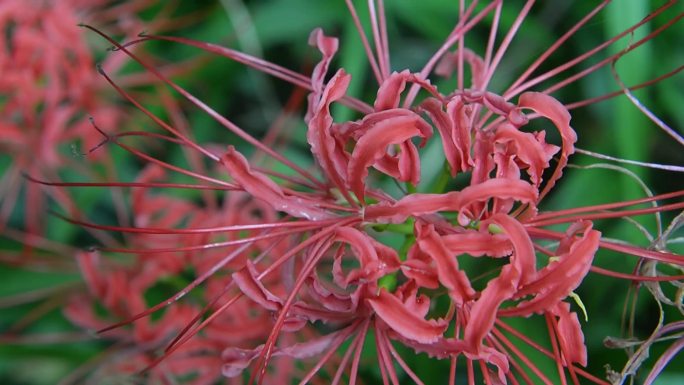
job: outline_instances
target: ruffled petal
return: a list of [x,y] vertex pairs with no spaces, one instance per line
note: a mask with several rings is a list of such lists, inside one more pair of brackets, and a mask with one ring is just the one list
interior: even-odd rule
[[562,139],[561,154],[557,165],[552,175],[549,179],[539,197],[543,198],[554,185],[557,180],[561,177],[563,168],[567,165],[569,155],[574,154],[574,144],[577,140],[577,135],[570,125],[571,115],[562,103],[550,96],[542,93],[534,92],[527,92],[520,95],[517,107],[530,109],[552,121],[559,131]]
[[[386,155],[388,146],[393,145],[400,144],[416,136],[424,137],[425,128],[421,127],[427,125],[419,116],[414,114],[410,115],[397,113],[395,117],[390,117],[379,122],[369,129],[357,142],[348,165],[348,170],[349,186],[361,202],[365,197],[365,180],[368,175],[368,168]],[[416,177],[412,177],[411,180],[416,180]]]
[[393,272],[399,269],[400,261],[395,250],[384,245],[376,241],[366,234],[356,229],[349,227],[341,227],[336,230],[334,241],[348,244],[352,249],[352,254],[358,261],[360,267],[352,270],[345,274],[342,270],[342,258],[344,249],[340,249],[335,258],[333,269],[335,281],[343,287],[352,284],[376,281],[383,276]]
[[527,171],[533,184],[537,187],[539,187],[544,170],[549,167],[549,162],[552,157],[560,148],[547,145],[543,140],[543,136],[536,135],[531,133],[523,132],[511,124],[503,124],[498,127],[494,138],[497,143],[504,143],[513,147],[511,151],[520,162],[527,166]]
[[449,295],[459,308],[466,302],[474,298],[476,293],[472,287],[466,274],[458,268],[458,264],[455,257],[447,248],[441,238],[436,232],[433,225],[423,225],[417,224],[416,229],[418,246],[436,262],[438,277],[441,284],[449,290]]
[[399,106],[401,94],[405,88],[407,78],[410,74],[409,70],[405,70],[400,73],[394,72],[386,79],[383,81],[378,90],[376,100],[374,104],[374,110],[379,111],[393,109]]
[[[590,222],[579,222],[569,229],[565,238],[559,247],[562,254],[558,255],[557,260],[552,262],[537,273],[537,277],[534,281],[524,285],[515,296],[520,297],[531,295],[536,295],[532,299],[522,302],[510,309],[501,310],[501,315],[510,316],[524,316],[534,313],[543,311],[555,305],[568,296],[581,282],[588,272],[592,264],[593,258],[598,249],[601,235],[598,231],[592,230]],[[576,238],[575,233],[582,230],[584,234],[582,238]]]
[[483,226],[493,223],[501,227],[513,246],[514,252],[511,258],[511,264],[515,265],[520,274],[520,283],[523,284],[534,280],[537,275],[536,268],[536,257],[533,243],[524,226],[517,220],[507,215],[501,214],[495,214],[487,221],[483,223]]
[[509,299],[515,294],[520,277],[520,272],[514,264],[504,266],[499,276],[488,283],[486,287],[482,292],[480,298],[471,306],[470,316],[464,329],[464,340],[468,345],[470,350],[476,352],[482,352],[484,348],[482,341],[490,332],[497,318],[497,310],[504,301]]
[[310,96],[309,101],[311,108],[310,119],[306,119],[308,127],[307,139],[314,157],[327,177],[343,194],[347,195],[346,178],[347,158],[343,150],[337,143],[331,132],[333,125],[333,119],[330,113],[330,105],[344,96],[351,80],[351,76],[346,74],[344,70],[339,70],[330,80],[321,93],[319,97]]
[[313,113],[313,108],[318,105],[323,92],[325,76],[328,71],[330,63],[338,49],[339,44],[337,38],[326,36],[320,28],[316,28],[311,33],[309,37],[309,45],[316,47],[322,53],[322,60],[315,66],[311,77],[312,91],[309,107],[309,118]]
[[448,234],[442,236],[442,240],[451,253],[456,254],[468,254],[472,256],[477,257],[485,255],[491,257],[502,257],[508,255],[512,252],[513,247],[509,239],[504,234],[492,234],[487,231],[467,230],[465,232],[456,234]]
[[562,353],[565,360],[565,366],[575,363],[577,363],[583,366],[587,366],[587,351],[584,341],[584,337],[576,312],[570,312],[570,305],[565,302],[561,302],[551,309],[551,313],[557,317],[557,336],[559,340]]
[[473,204],[486,202],[490,199],[508,199],[525,203],[532,203],[536,201],[537,197],[537,190],[530,184],[525,181],[501,178],[490,179],[478,184],[468,186],[460,192],[458,206],[455,211],[459,211],[458,219],[459,225],[466,226],[472,220],[478,219],[479,213],[479,206]]
[[302,198],[294,196],[289,196],[284,193],[280,186],[263,174],[251,169],[249,164],[245,157],[236,150],[233,146],[229,146],[227,151],[221,159],[221,163],[226,167],[231,177],[247,192],[251,195],[268,203],[276,210],[288,213],[294,217],[312,220],[318,220],[330,218],[331,214],[323,210],[316,207],[314,202],[309,202]]
[[365,207],[364,216],[366,220],[383,223],[402,223],[410,216],[418,216],[443,211],[465,211],[458,214],[460,225],[468,225],[471,219],[467,216],[473,216],[468,208],[476,202],[485,202],[491,198],[511,199],[525,203],[533,203],[537,197],[537,190],[530,184],[521,180],[501,179],[488,179],[482,183],[469,186],[458,192],[452,192],[441,194],[422,194],[418,193],[408,195],[396,202],[392,203],[383,202]]
[[447,161],[450,167],[451,176],[454,177],[457,173],[461,171],[459,155],[458,151],[454,142],[453,134],[454,128],[453,123],[447,113],[443,111],[441,102],[435,98],[427,98],[419,107],[426,112],[430,118],[440,134],[442,146],[446,161]]
[[407,339],[422,343],[432,343],[440,339],[448,326],[447,322],[435,320],[426,320],[417,316],[414,312],[410,311],[404,303],[399,299],[382,288],[377,297],[367,299],[368,302],[378,316],[394,331]]
[[402,273],[408,278],[413,280],[421,287],[432,289],[437,289],[439,286],[439,282],[438,275],[435,268],[428,262],[418,259],[407,259],[401,266]]
[[283,300],[270,292],[257,278],[257,272],[252,262],[248,260],[245,264],[245,267],[239,271],[232,274],[233,280],[241,291],[249,298],[265,309],[272,311],[278,311],[282,306]]
[[451,77],[453,72],[458,68],[459,60],[459,54],[462,55],[464,61],[470,66],[471,78],[471,89],[481,89],[484,82],[485,68],[485,64],[483,59],[473,51],[465,47],[461,53],[458,51],[446,53],[438,63],[435,69],[436,74],[447,78]]
[[510,264],[503,267],[499,276],[490,281],[471,309],[471,313],[464,331],[464,339],[477,353],[483,349],[482,341],[491,330],[496,320],[499,308],[503,302],[512,298],[516,295],[520,283],[535,278],[535,256],[532,242],[523,225],[507,215],[501,214],[496,214],[482,225],[486,225],[491,222],[501,227],[506,235],[510,240],[514,249]]

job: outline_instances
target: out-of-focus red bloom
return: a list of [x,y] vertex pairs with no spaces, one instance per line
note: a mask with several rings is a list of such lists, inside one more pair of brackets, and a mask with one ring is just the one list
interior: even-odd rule
[[[75,143],[77,139],[83,140],[87,146],[93,146],[100,140],[83,117],[85,113],[101,115],[104,123],[108,125],[117,121],[119,112],[96,98],[103,83],[93,72],[94,63],[82,33],[77,26],[79,17],[70,1],[10,1],[0,4],[0,26],[4,32],[0,47],[0,94],[4,98],[0,108],[0,144],[4,152],[11,156],[12,166],[5,171],[2,181],[2,192],[3,202],[0,211],[0,227],[4,227],[13,209],[21,186],[21,173],[53,178],[56,171],[69,162],[64,153],[63,145]],[[25,227],[32,233],[40,232],[43,210],[45,205],[40,186],[35,184],[27,184]],[[64,205],[66,197],[57,195]]]
[[[134,330],[149,324],[138,319],[175,301],[204,280],[215,297],[168,347],[162,358],[172,357],[194,341],[224,341],[222,374],[239,379],[249,367],[250,380],[268,381],[270,360],[317,358],[310,370],[297,377],[306,383],[322,370],[337,384],[349,365],[351,381],[356,381],[365,339],[372,332],[383,382],[397,383],[396,361],[415,382],[421,382],[392,344],[399,343],[416,352],[451,361],[450,383],[455,383],[456,359],[466,357],[468,382],[475,382],[474,362],[478,364],[485,384],[531,382],[526,367],[547,384],[551,380],[500,331],[509,329],[506,318],[540,315],[546,319],[553,352],[543,350],[556,364],[563,383],[568,372],[575,384],[580,376],[597,383],[606,383],[581,369],[588,361],[579,319],[566,300],[584,279],[600,246],[643,258],[683,265],[681,256],[603,241],[590,220],[680,208],[682,204],[667,205],[650,210],[602,211],[630,206],[636,201],[559,212],[539,213],[539,205],[560,178],[577,141],[568,107],[547,93],[528,91],[533,86],[565,69],[565,65],[530,80],[531,74],[559,46],[553,45],[509,89],[498,94],[488,90],[488,84],[511,40],[530,8],[525,6],[495,54],[493,37],[482,58],[462,45],[464,34],[492,11],[499,18],[502,3],[494,0],[475,13],[475,6],[461,12],[461,19],[445,43],[420,72],[391,72],[384,21],[372,17],[376,53],[371,52],[365,33],[361,32],[379,88],[371,106],[346,94],[352,76],[340,68],[326,81],[339,42],[315,29],[309,40],[323,55],[310,78],[226,48],[175,37],[144,36],[138,41],[165,40],[191,45],[243,62],[308,89],[307,138],[319,175],[297,165],[251,136],[112,40],[121,51],[133,57],[195,105],[249,143],[294,170],[296,176],[282,175],[251,163],[234,145],[225,149],[199,145],[184,132],[156,119],[180,143],[214,161],[230,178],[228,182],[151,160],[159,165],[200,179],[199,189],[241,190],[262,210],[260,217],[238,215],[223,223],[226,213],[208,212],[164,199],[150,199],[135,212],[141,224],[135,227],[92,226],[142,235],[147,249],[109,249],[141,256],[125,278],[99,277],[93,263],[84,259],[83,268],[92,290],[115,313],[129,286],[150,272],[154,276],[180,268],[176,263],[194,252],[225,248],[228,253],[212,255],[202,267],[195,266],[200,276],[176,296],[146,311],[137,306],[126,309]],[[460,190],[415,192],[421,186],[421,149],[439,139],[450,177],[465,175],[468,183]],[[461,267],[470,260],[497,265],[484,286]],[[428,80],[433,71],[446,76],[454,70],[459,78],[456,90],[440,90]],[[558,144],[547,143],[545,131],[530,131],[527,125],[531,119],[541,119],[558,132]],[[362,116],[354,121],[335,122],[330,106],[343,103]],[[383,178],[407,184],[407,191],[396,197],[374,183]],[[405,241],[400,251],[378,241],[378,231],[391,232]],[[201,233],[231,234],[226,242],[216,242],[196,236]],[[242,340],[228,329],[254,323]],[[168,209],[166,220],[154,223],[155,211]],[[569,223],[566,231],[547,230],[546,225]],[[473,77],[468,88],[462,77],[467,65]],[[179,217],[190,214],[189,225],[179,229]],[[155,260],[160,253],[174,255],[165,262]],[[343,355],[337,353],[346,340],[351,343]],[[136,102],[124,89],[116,88],[125,98]],[[618,59],[614,55],[592,70]],[[448,303],[447,310],[439,311],[438,302]],[[558,245],[546,246],[538,241],[555,241]],[[139,185],[155,187],[149,180]],[[183,262],[196,264],[194,256]],[[243,208],[230,206],[233,214]]]
[[[0,184],[0,228],[4,228],[15,207],[21,188],[25,188],[26,203],[23,227],[29,234],[42,234],[46,201],[41,186],[34,183],[23,184],[22,173],[41,180],[56,179],[58,171],[65,169],[82,169],[74,158],[80,156],[75,150],[78,140],[82,148],[91,149],[103,141],[102,135],[92,128],[87,116],[97,116],[99,125],[106,131],[119,126],[126,118],[126,113],[110,101],[111,90],[94,70],[95,62],[79,23],[91,22],[106,26],[110,31],[130,37],[143,26],[136,12],[152,6],[149,0],[138,0],[121,4],[106,0],[31,0],[27,1],[7,0],[0,3],[0,28],[3,32],[0,49],[0,150],[10,157],[11,165],[4,170]],[[74,213],[75,207],[65,192],[52,189],[52,196],[62,206]],[[112,57],[99,64],[110,71],[117,71],[123,63],[120,58]],[[110,162],[101,150],[91,156],[104,164]],[[164,28],[163,22],[155,27]]]
[[[255,232],[246,228],[241,235],[220,239],[213,232],[200,231],[207,225],[222,227],[255,225],[265,220],[278,218],[276,212],[270,207],[241,192],[229,193],[221,209],[205,208],[180,198],[151,193],[149,189],[137,188],[133,192],[132,207],[135,213],[134,224],[137,228],[173,229],[182,227],[185,234],[158,234],[141,232],[128,237],[128,247],[139,248],[140,253],[117,261],[104,258],[98,251],[82,252],[76,257],[89,292],[74,294],[64,310],[67,317],[77,325],[92,331],[103,329],[115,322],[126,320],[148,309],[148,295],[159,295],[159,285],[183,285],[181,276],[212,277],[202,294],[194,294],[187,304],[172,307],[153,320],[145,317],[128,328],[119,328],[106,336],[115,341],[119,352],[132,351],[135,357],[124,360],[116,358],[99,366],[89,377],[110,378],[123,375],[134,376],[154,362],[156,352],[170,342],[172,338],[194,320],[195,314],[208,304],[215,309],[225,304],[222,298],[231,277],[220,272],[217,265],[224,269],[238,269],[247,263],[252,268],[267,266],[269,262],[268,253],[285,251],[291,247],[286,241],[274,246],[271,242],[259,242],[252,245],[237,245],[219,250],[203,247],[207,243],[232,243]],[[149,383],[163,383],[168,376],[193,378],[192,384],[202,385],[213,384],[221,375],[221,352],[228,347],[248,348],[255,342],[268,337],[272,324],[271,311],[244,299],[233,306],[241,311],[222,313],[198,338],[187,344],[170,360],[147,374]],[[150,165],[139,176],[135,183],[144,184],[164,180],[165,172],[156,165]],[[286,291],[276,280],[269,280],[267,284],[281,296]],[[170,249],[168,253],[146,253],[147,248]],[[180,248],[186,249],[183,253],[172,252]],[[251,256],[260,256],[253,262],[249,260]]]

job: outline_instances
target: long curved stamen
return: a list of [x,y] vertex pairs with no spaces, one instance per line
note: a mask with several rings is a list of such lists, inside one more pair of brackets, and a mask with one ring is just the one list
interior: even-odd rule
[[[281,256],[271,265],[256,277],[259,280],[270,274],[281,266],[285,262],[301,251],[313,244],[322,238],[327,236],[339,226],[346,226],[359,221],[356,217],[348,220],[344,220],[323,229],[316,233]],[[156,366],[169,356],[206,326],[212,322],[221,314],[238,300],[244,296],[244,293],[240,292],[229,300],[203,321],[194,329],[176,341],[175,345],[169,346],[163,355],[155,360],[142,371],[148,370]]]
[[[374,43],[378,60],[379,66],[383,82],[390,75],[389,58],[389,49],[387,45],[387,35],[384,24],[384,15],[382,1],[374,0],[368,0],[368,6],[371,23],[371,27],[374,39]],[[381,13],[380,14],[383,18],[381,22],[378,21],[378,15],[376,10],[375,1],[378,1]]]
[[608,210],[620,208],[667,199],[677,198],[684,195],[684,190],[657,195],[649,197],[619,202],[589,206],[581,207],[550,212],[543,212],[535,216],[530,222],[534,222],[538,220],[542,220],[587,212],[603,210]]
[[630,87],[626,87],[620,90],[608,93],[600,96],[566,104],[566,108],[569,110],[575,109],[590,105],[624,94],[625,90],[634,91],[656,84],[681,72],[684,70],[684,65],[682,65],[668,72],[649,80]]
[[290,229],[256,236],[240,238],[235,240],[221,242],[217,242],[200,245],[169,248],[147,249],[113,248],[98,248],[99,251],[112,252],[126,254],[152,254],[169,253],[195,251],[230,247],[231,246],[246,244],[250,244],[255,241],[270,239],[296,232],[305,232],[319,227],[316,225],[311,225],[304,228],[299,228],[295,231],[291,230]]
[[553,219],[534,221],[528,225],[541,226],[548,226],[561,223],[574,222],[580,220],[592,220],[599,219],[618,218],[662,212],[684,208],[684,202],[677,203],[641,209],[636,209],[613,212],[605,211],[597,213],[580,215],[566,217]]
[[268,154],[312,181],[316,184],[321,185],[319,181],[307,171],[296,165],[271,149],[266,147],[259,141],[247,133],[232,122],[212,109],[203,102],[167,78],[157,70],[130,51],[105,34],[93,27],[85,25],[85,27],[95,32],[107,40],[143,66],[147,70],[154,74],[162,81],[178,92],[193,104],[205,112],[215,120],[244,140]]
[[383,76],[380,70],[378,65],[377,60],[373,54],[367,37],[364,30],[357,12],[351,0],[345,0],[345,3],[351,16],[358,33],[363,45],[368,60],[378,84],[382,83]]
[[[503,345],[520,359],[525,366],[530,370],[546,385],[552,385],[553,383],[530,358],[529,358],[513,343],[502,333],[495,328],[492,331],[493,336],[499,340]],[[497,319],[497,325],[499,322]],[[552,354],[550,357],[553,358]]]
[[238,232],[248,230],[262,230],[276,228],[297,228],[301,227],[310,228],[314,228],[336,222],[340,219],[335,219],[316,221],[307,221],[264,223],[240,225],[234,225],[220,226],[205,228],[188,228],[184,229],[164,228],[151,228],[103,225],[87,222],[72,218],[53,212],[53,214],[64,220],[81,226],[103,230],[129,233],[150,234],[196,234],[230,232]]
[[[428,61],[418,75],[425,80],[438,62],[455,43],[468,31],[474,27],[478,23],[495,7],[502,1],[496,0],[489,4],[479,13],[471,19],[467,19],[474,10],[478,2],[474,0],[464,14],[464,19],[460,20],[447,39],[438,50]],[[415,83],[410,89],[403,104],[404,108],[408,108],[413,102],[419,91],[419,86]]]
[[[510,333],[517,338],[521,340],[546,356],[552,358],[553,354],[543,347],[515,329],[501,320],[497,320],[496,325],[500,327],[507,332]],[[606,381],[598,378],[594,376],[582,369],[574,365],[574,370],[579,374],[585,378],[597,384],[606,385],[611,385]]]
[[[615,251],[629,255],[631,255],[662,262],[671,263],[682,266],[684,265],[684,257],[680,255],[673,253],[661,251],[662,252],[648,250],[633,246],[626,245],[608,241],[600,241],[599,244],[601,248]],[[550,239],[559,240],[566,236],[561,233],[549,230],[541,229],[534,227],[528,227],[527,231],[533,238]]]
[[98,67],[99,71],[109,84],[122,96],[156,123],[164,129],[168,131],[180,139],[182,143],[183,143],[194,149],[215,161],[220,160],[217,156],[206,150],[200,146],[183,134],[163,121],[142,105],[129,94],[116,84],[102,68]]
[[[236,281],[232,280],[225,286],[221,292],[214,296],[197,314],[177,335],[164,349],[165,352],[170,352],[185,338],[188,333],[196,334],[201,329],[202,323],[195,327],[198,323],[211,309],[215,307],[222,298],[233,289]],[[196,280],[198,284],[206,280],[226,265],[232,258],[223,260],[213,266],[204,274]],[[253,262],[255,264],[259,263],[275,249],[278,244],[286,239],[286,236],[281,239],[273,242],[256,257]],[[239,253],[234,255],[239,255]],[[186,290],[190,287],[188,286]]]
[[603,67],[609,65],[628,53],[634,50],[640,46],[652,40],[656,36],[672,26],[684,17],[684,14],[680,14],[679,16],[669,21],[635,43],[624,50],[600,61],[586,69],[561,81],[550,87],[541,91],[544,93],[551,93],[556,91],[585,77]]
[[518,77],[508,89],[504,91],[504,95],[508,94],[512,95],[516,93],[511,92],[523,82],[528,79],[531,74],[546,60],[555,52],[571,37],[583,26],[587,23],[599,12],[609,4],[612,0],[604,0],[578,22],[574,26],[558,39],[541,55]]
[[653,276],[638,275],[632,274],[627,274],[613,271],[595,266],[589,267],[592,272],[606,276],[639,282],[662,282],[677,281],[684,280],[684,275],[675,275]]
[[[288,82],[294,85],[305,89],[311,91],[311,79],[306,76],[264,60],[252,56],[244,53],[210,43],[196,41],[191,39],[181,37],[150,35],[146,35],[135,41],[135,44],[150,40],[158,40],[169,41],[195,47],[236,61]],[[364,113],[372,112],[372,107],[360,100],[346,95],[341,101],[345,105],[357,111]]]
[[[663,5],[636,24],[619,34],[583,54],[568,62],[544,73],[506,92],[503,96],[507,99],[519,94],[542,82],[567,70],[584,61],[603,50],[628,34],[634,31],[671,7],[675,5],[677,1],[670,0],[669,2]],[[552,88],[546,90],[545,92],[550,93],[594,71],[603,66],[607,65],[619,55],[623,55],[627,52],[622,52],[603,60],[599,63],[590,67],[590,71],[584,70],[560,83]],[[658,29],[658,33],[681,19],[682,15],[678,15],[663,26]],[[631,50],[637,48],[640,44],[636,43],[629,48]],[[655,31],[649,34],[649,39],[658,34]],[[643,44],[646,40],[642,39],[639,43]]]
[[252,383],[254,378],[260,384],[262,379],[279,335],[289,311],[298,293],[301,289],[305,281],[313,271],[316,265],[329,249],[332,235],[326,237],[322,237],[317,243],[312,246],[311,256],[307,260],[301,271],[299,276],[286,300],[279,311],[279,315],[274,325],[273,330],[265,343],[252,375],[248,383]]
[[536,0],[528,0],[519,12],[512,26],[505,36],[490,65],[486,68],[486,72],[482,88],[486,89],[495,71],[508,48],[512,40],[515,36],[522,23],[525,19],[535,1]]
[[[610,67],[612,75],[620,87],[623,93],[632,103],[635,106],[646,116],[660,128],[679,143],[679,144],[684,146],[684,138],[660,119],[641,103],[637,97],[627,88],[621,79],[615,68],[616,63],[619,58],[612,62]],[[684,69],[684,64],[677,69],[680,70]]]
[[[357,320],[351,325],[346,328],[344,333],[336,336],[335,341],[331,343],[330,347],[326,353],[320,358],[316,364],[308,373],[304,375],[298,385],[304,385],[310,382],[313,377],[338,350],[341,346],[353,333],[357,332],[362,323],[362,320]],[[340,367],[344,366],[343,362]]]

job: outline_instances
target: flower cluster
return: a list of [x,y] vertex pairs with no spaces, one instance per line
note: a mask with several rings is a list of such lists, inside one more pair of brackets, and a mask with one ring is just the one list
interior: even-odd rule
[[[292,272],[294,284],[288,295],[282,298],[258,279],[272,269],[260,272],[250,264],[232,276],[242,294],[279,316],[268,342],[226,363],[228,374],[260,355],[266,360],[281,349],[274,345],[285,324],[315,323],[355,325],[348,338],[372,326],[384,370],[393,372],[389,353],[392,340],[439,358],[454,358],[462,354],[470,360],[480,360],[498,367],[498,379],[503,382],[509,371],[508,353],[492,333],[497,318],[543,314],[551,319],[564,366],[587,363],[578,317],[563,300],[576,288],[589,270],[601,236],[588,221],[577,221],[561,237],[557,250],[545,250],[549,258],[538,260],[532,237],[539,237],[534,224],[538,202],[559,177],[576,140],[567,110],[556,100],[544,94],[528,92],[520,95],[517,106],[492,93],[470,88],[444,95],[422,77],[407,71],[393,73],[382,80],[372,109],[357,121],[334,123],[329,107],[344,97],[351,76],[340,70],[324,83],[326,73],[337,47],[337,40],[314,30],[310,40],[323,54],[323,59],[313,71],[307,118],[307,138],[315,158],[329,184],[326,189],[312,193],[285,190],[251,167],[243,156],[232,147],[220,158],[234,182],[253,196],[294,219],[312,221],[338,220],[322,227],[301,244],[311,245],[303,251],[301,266]],[[437,128],[451,174],[470,173],[470,184],[459,191],[408,194],[396,200],[369,184],[369,168],[415,187],[420,181],[421,167],[418,149],[433,137],[433,125]],[[504,262],[483,290],[475,290],[466,272],[459,268],[459,261],[468,258],[494,258]],[[369,230],[380,224],[406,225],[412,231],[405,256],[375,240]],[[531,110],[551,121],[561,133],[562,143],[559,147],[546,143],[544,132],[524,132],[528,119],[522,110]],[[429,290],[444,291],[450,300],[448,314],[428,316],[434,297],[422,293]],[[419,105],[399,104],[406,84],[420,85],[429,95]],[[468,51],[473,68],[473,85],[483,84],[483,59]],[[561,156],[544,189],[542,175],[557,152]],[[451,323],[459,331],[451,337],[446,334]],[[493,115],[491,122],[483,124],[480,115]],[[330,261],[331,271],[322,271],[326,261]],[[329,334],[320,338],[331,341]]]
[[[170,135],[139,131],[108,134],[98,128],[102,115],[94,112],[95,134],[148,163],[133,182],[75,183],[41,181],[57,187],[109,186],[130,188],[131,221],[118,226],[97,224],[75,217],[65,219],[91,230],[122,232],[123,238],[75,256],[88,290],[70,296],[64,311],[69,320],[129,349],[93,373],[96,378],[144,372],[149,383],[183,382],[208,385],[227,377],[227,383],[342,382],[356,383],[371,339],[383,383],[400,383],[396,363],[414,383],[423,383],[406,356],[423,354],[449,362],[448,383],[456,383],[457,361],[465,361],[467,382],[481,381],[487,384],[554,382],[554,378],[520,350],[521,341],[545,354],[556,367],[559,381],[607,383],[586,371],[588,357],[578,310],[584,308],[575,291],[591,270],[636,281],[676,280],[682,277],[650,277],[606,271],[593,266],[600,247],[629,254],[650,262],[684,266],[682,257],[663,248],[656,251],[608,240],[595,227],[594,220],[682,209],[683,203],[620,211],[632,205],[679,197],[682,191],[644,199],[544,213],[541,207],[566,170],[577,141],[569,106],[548,93],[613,62],[640,45],[641,41],[540,93],[530,89],[590,57],[670,8],[665,5],[642,21],[579,58],[533,77],[545,60],[605,6],[599,5],[547,50],[506,90],[496,94],[489,85],[510,43],[530,9],[531,1],[520,12],[498,48],[494,49],[502,1],[461,9],[459,23],[422,70],[392,71],[381,0],[369,6],[375,53],[351,2],[347,3],[364,45],[378,87],[370,104],[349,94],[352,77],[344,68],[334,69],[339,41],[316,28],[308,41],[322,56],[308,77],[238,51],[185,38],[144,34],[125,45],[87,25],[114,45],[116,54],[129,56],[211,118],[290,171],[284,173],[263,166],[240,145],[200,144],[187,127],[173,126],[157,116],[111,77],[108,67],[99,70],[107,82]],[[132,49],[149,40],[191,46],[238,61],[307,90],[308,103],[304,120],[312,168],[300,166],[264,141],[260,141],[178,85]],[[182,146],[189,169],[167,163],[124,142],[131,137]],[[509,319],[540,317],[548,328],[548,349],[511,327]],[[488,47],[478,51],[465,48],[465,35],[492,13],[493,19]],[[169,193],[175,189],[197,190],[201,202]],[[353,119],[341,121],[332,113],[339,105],[352,110]],[[196,180],[196,184],[169,182],[168,170]],[[427,148],[438,149],[443,165],[426,161]],[[446,90],[435,77],[447,78],[455,74],[457,87]]]

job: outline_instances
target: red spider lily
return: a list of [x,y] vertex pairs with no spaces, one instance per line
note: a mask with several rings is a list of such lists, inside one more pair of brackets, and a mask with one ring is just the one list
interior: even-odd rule
[[[222,125],[299,174],[293,178],[259,168],[232,146],[220,152],[194,142],[182,131],[152,117],[175,137],[165,139],[192,148],[215,162],[231,178],[226,181],[176,167],[147,156],[121,142],[125,134],[107,137],[109,141],[159,166],[197,178],[204,184],[195,187],[242,190],[272,212],[261,225],[248,216],[227,224],[201,219],[207,226],[176,229],[178,215],[200,212],[165,201],[141,205],[143,218],[149,209],[170,208],[169,222],[135,227],[116,227],[79,223],[88,226],[148,236],[177,237],[178,246],[165,239],[162,247],[146,241],[147,249],[108,249],[102,251],[136,254],[159,275],[155,254],[184,253],[236,247],[243,256],[213,257],[211,267],[174,297],[148,310],[132,309],[128,319],[102,331],[108,331],[140,319],[168,305],[201,283],[221,286],[203,311],[173,340],[163,356],[149,364],[156,369],[198,339],[226,340],[230,345],[222,351],[223,374],[234,379],[250,368],[249,381],[268,382],[270,360],[319,358],[309,371],[297,378],[306,383],[321,371],[338,383],[349,365],[350,382],[356,382],[364,343],[370,331],[374,337],[379,369],[384,383],[399,383],[395,361],[415,383],[422,383],[396,349],[395,344],[451,362],[449,383],[455,383],[457,358],[465,356],[468,382],[475,383],[474,364],[478,363],[485,384],[531,382],[528,369],[544,383],[553,383],[503,332],[514,333],[505,319],[541,315],[547,322],[552,349],[537,348],[555,361],[561,383],[579,383],[579,376],[596,383],[607,383],[581,369],[588,361],[579,319],[567,300],[589,272],[599,248],[615,250],[653,261],[684,265],[681,255],[630,246],[603,239],[590,220],[680,209],[684,204],[676,203],[645,209],[607,211],[684,195],[681,191],[640,200],[539,214],[539,206],[560,179],[577,142],[568,107],[548,93],[620,58],[622,51],[540,93],[528,89],[589,58],[675,4],[670,1],[629,30],[584,55],[534,78],[530,76],[542,63],[606,4],[602,3],[544,53],[506,91],[497,94],[487,89],[492,77],[533,2],[526,3],[495,53],[494,45],[502,1],[493,1],[482,8],[461,6],[460,20],[445,42],[420,72],[391,72],[382,1],[369,3],[375,53],[362,28],[358,28],[379,86],[372,106],[346,94],[351,77],[343,68],[325,81],[339,43],[316,29],[309,40],[323,55],[310,78],[227,48],[181,38],[145,35],[138,41],[163,40],[192,45],[246,64],[310,90],[306,119],[308,140],[320,177],[300,167],[253,137],[160,73],[126,47],[104,37]],[[381,178],[408,183],[410,190],[421,184],[421,150],[431,140],[440,140],[450,176],[469,175],[467,186],[455,191],[408,192],[397,198],[373,184]],[[115,277],[96,279],[96,269],[83,263],[92,290],[114,308],[117,302],[108,297],[124,297],[126,284]],[[493,11],[492,37],[482,57],[463,47],[464,36]],[[242,325],[248,314],[244,307],[273,317],[268,323],[259,317],[246,340],[224,335],[226,317]],[[482,289],[463,267],[468,260],[495,262],[494,275]],[[427,77],[434,72],[446,74],[454,69],[458,73],[457,90],[441,91]],[[558,131],[559,144],[547,144],[545,131],[526,132],[530,119],[545,119]],[[335,122],[330,108],[342,102],[363,116],[355,121]],[[374,238],[380,229],[404,237],[405,249],[397,251]],[[187,235],[247,232],[222,243]],[[149,116],[153,115],[102,71],[121,94]],[[345,341],[351,342],[335,367],[329,362]],[[471,87],[464,87],[463,75],[467,63],[472,76]],[[544,228],[551,224],[570,224],[564,232]],[[436,303],[447,300],[447,310],[440,312]],[[650,279],[636,274],[626,277],[637,281]],[[245,252],[253,246],[259,250],[256,257]],[[135,187],[156,187],[145,180]],[[558,241],[555,247],[544,246],[543,241]],[[355,8],[348,2],[354,20],[358,22]],[[681,15],[673,17],[663,29],[680,19]],[[267,249],[268,263],[261,263]]]

